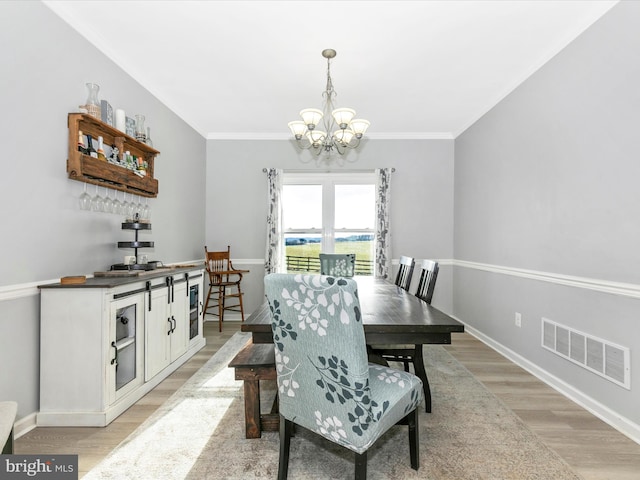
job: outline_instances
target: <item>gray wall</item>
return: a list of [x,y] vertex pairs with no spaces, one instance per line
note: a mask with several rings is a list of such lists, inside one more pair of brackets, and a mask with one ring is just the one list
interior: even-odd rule
[[[291,141],[253,141],[207,140],[207,225],[206,238],[209,249],[223,249],[230,245],[235,267],[250,268],[252,273],[243,278],[246,308],[249,312],[263,301],[264,258],[266,238],[267,190],[266,174],[262,170],[266,167],[324,172],[391,167],[397,168],[391,179],[391,201],[392,257],[396,259],[401,255],[448,260],[452,259],[453,233],[453,140],[414,140],[410,141],[370,140],[357,156],[349,154],[349,160],[342,166],[317,165],[307,150],[300,154]],[[442,265],[433,303],[444,310],[451,311],[451,265]]]
[[[640,108],[640,35],[640,2],[622,2],[525,82],[455,141],[455,260],[470,262],[478,269],[456,266],[454,274],[454,314],[476,330],[556,378],[566,391],[578,389],[577,397],[588,396],[601,411],[608,410],[640,425],[640,355],[640,325],[637,318],[640,311],[640,220],[640,141],[638,115]],[[540,348],[541,316],[631,349],[631,391],[627,390]],[[546,281],[540,276],[548,274],[557,280],[562,275],[594,280],[595,289],[566,286]],[[532,280],[503,271],[491,271],[495,266],[544,272]],[[604,292],[611,281],[630,284],[631,295],[617,295]],[[514,312],[523,313],[522,329],[514,327]]]
[[149,237],[157,246],[147,254],[168,263],[201,259],[204,240],[205,139],[182,121],[129,76],[39,2],[2,1],[0,5],[0,94],[2,161],[3,173],[0,177],[0,213],[3,232],[0,251],[0,366],[0,400],[11,399],[19,402],[18,419],[38,411],[39,353],[39,297],[35,289],[23,288],[69,275],[84,275],[104,270],[130,252],[117,249],[116,241],[131,240],[131,232],[121,230],[122,218],[118,215],[80,211],[77,200],[85,184],[67,179],[66,162],[68,147],[67,115],[86,101],[85,83],[94,82],[101,86],[100,98],[108,100],[114,108],[123,108],[130,114],[141,113],[146,116],[156,148],[161,151],[154,166],[160,189],[159,197],[151,200],[153,229]]

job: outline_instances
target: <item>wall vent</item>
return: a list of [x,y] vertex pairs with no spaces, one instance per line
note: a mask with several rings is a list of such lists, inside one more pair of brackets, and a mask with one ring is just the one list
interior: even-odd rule
[[542,317],[542,347],[583,367],[625,388],[630,390],[630,348],[620,346],[607,341],[559,324],[548,319]]

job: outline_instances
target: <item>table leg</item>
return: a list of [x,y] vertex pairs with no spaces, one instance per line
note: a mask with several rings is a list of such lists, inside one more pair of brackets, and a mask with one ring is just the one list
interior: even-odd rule
[[260,383],[258,379],[250,380],[245,378],[244,383],[244,395],[245,417],[245,438],[261,438],[260,402]]

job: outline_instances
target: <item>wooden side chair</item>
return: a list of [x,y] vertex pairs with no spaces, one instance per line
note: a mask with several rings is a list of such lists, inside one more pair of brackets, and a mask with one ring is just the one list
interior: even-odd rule
[[[241,281],[244,273],[249,273],[249,270],[241,270],[233,268],[232,262],[230,258],[230,246],[224,251],[209,252],[205,245],[205,263],[209,278],[209,288],[205,304],[204,313],[210,313],[208,308],[216,308],[218,313],[211,313],[218,316],[219,324],[219,331],[222,332],[222,323],[224,319],[224,312],[228,310],[240,312],[242,321],[244,323],[243,295],[241,288]],[[237,299],[237,303],[227,304],[227,299]],[[213,304],[209,304],[213,299]]]
[[355,262],[356,254],[335,254],[319,253],[320,265],[320,274],[337,277],[353,277],[355,273]]
[[408,423],[410,463],[414,471],[419,469],[419,445],[418,406],[422,398],[421,380],[413,374],[384,366],[368,363],[364,332],[356,282],[349,278],[335,278],[321,275],[271,274],[264,277],[265,291],[271,314],[271,322],[275,351],[280,421],[280,441],[278,479],[283,480],[287,478],[291,437],[294,424],[317,434],[355,453],[355,479],[366,479],[367,451],[384,433],[401,421]]
[[[376,362],[380,362],[388,365],[388,362],[398,362],[403,364],[405,371],[409,371],[409,365],[412,364],[416,375],[421,379],[423,384],[426,412],[431,412],[432,408],[431,401],[431,393],[423,358],[423,344],[418,344],[412,345],[375,345],[369,347],[369,353],[372,361]],[[421,272],[416,296],[420,298],[428,304],[432,303],[431,302],[439,269],[438,263],[431,260],[423,260],[421,266]]]

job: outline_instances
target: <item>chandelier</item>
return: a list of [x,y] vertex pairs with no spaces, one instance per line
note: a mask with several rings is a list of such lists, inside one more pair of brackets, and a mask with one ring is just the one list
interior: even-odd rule
[[[354,119],[356,112],[350,108],[334,108],[334,101],[337,94],[333,87],[330,72],[330,60],[336,56],[336,51],[332,49],[326,49],[322,51],[322,56],[327,59],[327,81],[326,88],[323,94],[323,110],[308,108],[300,111],[301,120],[289,122],[288,125],[299,147],[303,149],[310,149],[317,154],[324,152],[329,155],[335,151],[343,155],[350,149],[357,148],[361,139],[371,123],[364,119]],[[322,119],[321,129],[317,128]]]

